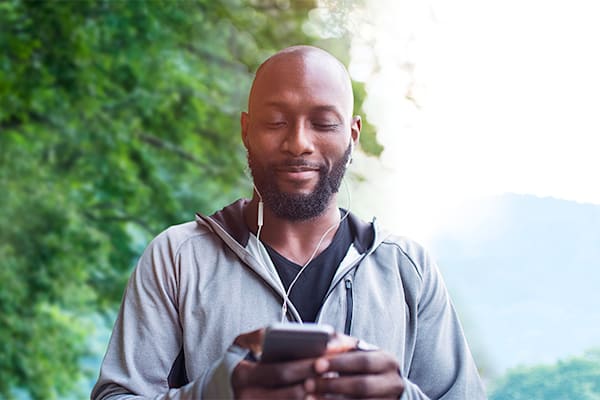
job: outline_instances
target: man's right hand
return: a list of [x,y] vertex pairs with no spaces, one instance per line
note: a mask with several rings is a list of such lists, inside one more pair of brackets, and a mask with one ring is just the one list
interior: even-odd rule
[[316,376],[314,368],[315,359],[304,359],[296,361],[277,363],[259,363],[245,360],[241,362],[235,367],[232,377],[232,386],[236,399],[303,399],[306,395],[304,384],[307,378]]
[[[283,398],[296,399],[303,399],[306,394],[304,383],[306,379],[316,376],[314,367],[315,359],[302,359],[304,360],[276,363],[261,363],[244,360],[235,367],[232,376],[232,385],[235,397],[239,399],[279,399]],[[234,343],[241,347],[257,352],[261,351],[261,346],[264,335],[264,329],[262,329],[238,336]]]

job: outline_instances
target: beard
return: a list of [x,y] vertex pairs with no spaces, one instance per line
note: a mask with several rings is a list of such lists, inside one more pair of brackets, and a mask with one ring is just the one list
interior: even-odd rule
[[[313,165],[302,159],[296,159],[288,160],[280,164],[261,164],[248,150],[248,164],[254,180],[254,184],[260,193],[265,204],[277,217],[292,221],[310,220],[322,214],[327,207],[332,196],[338,192],[352,151],[353,146],[349,145],[342,157],[334,161],[329,172],[326,164]],[[316,187],[311,193],[305,194],[288,193],[281,191],[277,184],[276,173],[276,167],[303,166],[318,167],[319,177]]]

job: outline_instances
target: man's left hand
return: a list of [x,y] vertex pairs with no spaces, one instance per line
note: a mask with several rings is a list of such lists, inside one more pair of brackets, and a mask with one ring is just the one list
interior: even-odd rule
[[317,399],[322,397],[379,398],[389,398],[398,399],[404,391],[404,382],[400,375],[397,362],[393,356],[383,351],[378,350],[374,351],[352,351],[319,358],[314,363],[315,372],[321,377],[307,379],[304,386],[306,390],[310,394],[307,398]]

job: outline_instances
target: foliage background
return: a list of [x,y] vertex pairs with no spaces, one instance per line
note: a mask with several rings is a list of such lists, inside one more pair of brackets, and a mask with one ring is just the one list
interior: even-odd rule
[[492,386],[490,400],[531,400],[564,399],[595,400],[600,399],[600,351],[594,350],[579,356],[574,356],[551,365],[522,366],[512,369]]
[[[303,43],[321,44],[347,60],[347,43],[343,40],[320,42],[302,29],[310,10],[317,6],[314,1],[246,1],[242,0],[204,1],[41,1],[13,0],[0,2],[0,205],[0,282],[0,397],[58,398],[70,393],[80,378],[98,373],[83,368],[80,362],[90,355],[89,340],[101,319],[109,327],[134,261],[150,238],[169,225],[192,219],[194,211],[210,212],[248,192],[248,181],[244,178],[245,154],[239,141],[238,114],[244,107],[253,71],[265,57],[285,46]],[[380,152],[372,131],[364,147],[370,152]],[[360,104],[361,85],[357,83]]]
[[[207,213],[247,193],[248,182],[244,177],[245,157],[238,135],[239,110],[244,109],[252,72],[264,58],[286,45],[318,42],[301,29],[315,2],[181,1],[64,1],[60,2],[12,0],[0,3],[0,186],[0,249],[2,289],[0,293],[0,397],[29,396],[36,398],[56,398],[70,392],[77,380],[91,373],[80,366],[80,361],[89,355],[88,341],[101,315],[109,326],[134,261],[150,238],[170,224],[190,220],[197,209]],[[330,44],[343,56],[345,43]]]
[[[255,0],[109,1],[94,0],[62,1],[0,0],[0,312],[0,398],[85,398],[89,394],[78,391],[80,383],[97,375],[97,356],[91,342],[96,332],[111,326],[128,275],[149,239],[169,225],[192,219],[194,211],[210,212],[250,191],[244,173],[245,155],[239,139],[238,112],[244,108],[252,74],[261,61],[280,48],[298,43],[318,44],[349,62],[349,36],[342,26],[345,15],[358,1],[329,1],[329,19],[322,20],[322,29],[336,31],[336,39],[324,39],[306,27],[318,1]],[[599,361],[595,352],[547,366],[520,367],[491,385],[493,399],[550,398],[600,398],[597,380]],[[376,156],[382,152],[373,127],[366,123],[361,136],[362,151]],[[358,114],[365,94],[363,84],[354,82]]]

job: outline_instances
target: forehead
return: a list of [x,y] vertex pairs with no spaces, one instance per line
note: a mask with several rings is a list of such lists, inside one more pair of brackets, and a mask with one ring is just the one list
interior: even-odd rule
[[335,59],[331,56],[314,53],[306,54],[283,54],[268,60],[258,71],[250,93],[248,106],[250,112],[259,112],[266,108],[289,108],[294,110],[323,109],[332,109],[344,116],[351,116],[353,99],[350,81],[345,68]]

